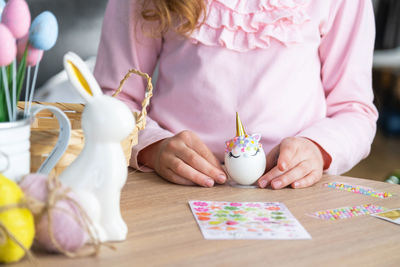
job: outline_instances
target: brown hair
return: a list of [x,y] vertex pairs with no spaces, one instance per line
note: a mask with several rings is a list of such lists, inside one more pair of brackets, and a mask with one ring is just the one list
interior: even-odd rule
[[156,22],[157,26],[152,28],[151,35],[155,36],[159,36],[171,29],[180,34],[187,36],[191,34],[202,22],[198,23],[200,18],[205,18],[206,5],[204,0],[142,0],[142,4],[141,15],[145,21],[152,22]]

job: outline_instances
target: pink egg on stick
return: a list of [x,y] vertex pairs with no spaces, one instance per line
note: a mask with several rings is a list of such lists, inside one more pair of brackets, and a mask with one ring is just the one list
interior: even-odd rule
[[10,93],[8,85],[8,77],[6,73],[6,66],[12,63],[15,58],[17,53],[16,42],[14,37],[8,28],[4,24],[0,23],[0,65],[2,74],[2,78],[6,97],[7,109],[10,122],[13,120],[12,113],[12,107],[10,97]]
[[29,39],[29,35],[27,33],[27,35],[17,41],[17,57],[19,61],[21,61],[24,55],[26,48],[27,50],[26,64],[27,66],[27,76],[25,94],[25,96],[24,117],[26,117],[28,112],[28,100],[30,97],[30,91],[29,89],[30,85],[31,71],[31,67],[32,67],[36,66],[38,62],[40,62],[43,56],[44,51],[36,48],[31,45],[28,43]]
[[12,33],[15,38],[18,39],[24,37],[28,33],[31,22],[31,16],[28,5],[25,0],[9,0],[4,8],[2,15],[2,23],[7,26]]
[[[8,27],[16,39],[22,38],[28,33],[31,21],[31,16],[28,5],[25,0],[9,0],[4,8],[2,16],[2,23]],[[13,120],[16,120],[17,111],[16,98],[16,88],[17,84],[16,77],[16,64],[17,66],[16,59],[13,63],[13,80],[12,78],[13,83],[12,94]]]
[[41,60],[43,56],[43,50],[40,50],[35,48],[30,45],[28,46],[27,63],[27,76],[25,94],[25,100],[24,117],[26,117],[28,113],[28,105],[29,99],[33,99],[33,89],[31,95],[28,93],[30,93],[29,86],[30,84],[31,68],[37,65]]

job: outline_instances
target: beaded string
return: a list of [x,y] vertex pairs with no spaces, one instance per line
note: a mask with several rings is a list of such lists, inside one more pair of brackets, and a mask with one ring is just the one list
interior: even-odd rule
[[363,215],[367,215],[369,214],[381,212],[387,210],[386,208],[380,206],[376,206],[372,204],[366,204],[364,205],[344,207],[334,209],[330,209],[322,211],[318,211],[310,214],[309,215],[316,218],[326,220],[334,220],[345,219]]
[[392,194],[388,192],[383,192],[372,190],[374,189],[367,188],[360,186],[355,186],[343,183],[333,182],[328,183],[324,184],[325,187],[332,188],[349,192],[366,195],[368,196],[380,198],[384,199],[392,196]]

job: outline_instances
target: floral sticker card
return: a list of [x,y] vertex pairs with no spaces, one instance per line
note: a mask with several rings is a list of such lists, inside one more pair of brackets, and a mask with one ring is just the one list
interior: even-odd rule
[[291,239],[311,239],[310,235],[290,212],[283,203],[275,202],[225,202],[207,201],[191,200],[189,204],[196,220],[205,239],[282,239],[286,240]]

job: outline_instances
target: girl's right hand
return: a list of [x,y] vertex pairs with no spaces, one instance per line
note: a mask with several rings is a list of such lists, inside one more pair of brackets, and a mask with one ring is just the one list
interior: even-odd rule
[[220,163],[206,145],[191,131],[183,131],[170,138],[164,139],[153,144],[140,151],[138,157],[139,162],[155,170],[160,176],[173,183],[185,185],[193,185],[195,184],[206,187],[212,187],[215,182],[222,184],[226,181],[226,175],[222,169]]

